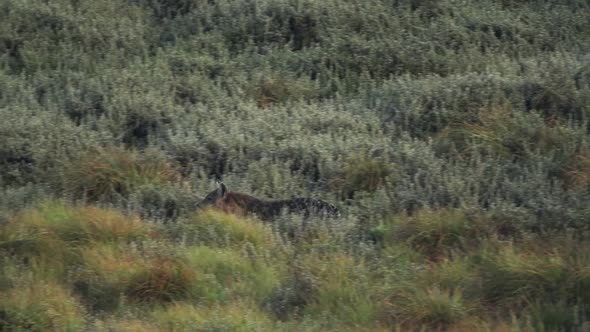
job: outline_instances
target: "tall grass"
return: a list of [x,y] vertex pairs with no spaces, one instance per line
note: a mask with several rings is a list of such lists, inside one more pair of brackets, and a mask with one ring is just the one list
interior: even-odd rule
[[70,291],[55,283],[30,282],[18,285],[18,287],[1,293],[0,308],[0,329],[8,331],[75,331],[80,329],[84,326],[85,320],[85,313],[83,308],[78,302],[76,298],[71,295]]
[[92,200],[96,200],[104,196],[121,196],[126,197],[139,188],[148,185],[159,185],[179,180],[179,175],[173,165],[155,151],[148,151],[142,154],[124,149],[114,148],[88,152],[77,160],[73,160],[65,166],[64,175],[65,180],[64,186],[67,192],[76,195],[83,195]]

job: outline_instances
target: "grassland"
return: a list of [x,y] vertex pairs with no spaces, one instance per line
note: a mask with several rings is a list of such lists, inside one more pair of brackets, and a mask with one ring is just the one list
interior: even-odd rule
[[[590,4],[580,0],[485,1],[381,0],[126,0],[5,0],[0,3],[0,331],[575,331],[590,328],[590,167]],[[221,177],[231,189],[264,198],[313,197],[332,202],[342,210],[343,218],[305,221],[294,215],[267,222],[209,211],[195,212],[195,203],[214,187],[214,180]]]

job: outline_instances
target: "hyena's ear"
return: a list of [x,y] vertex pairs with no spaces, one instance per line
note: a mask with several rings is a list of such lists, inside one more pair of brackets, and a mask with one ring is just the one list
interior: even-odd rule
[[222,182],[220,182],[219,185],[220,187],[218,188],[219,196],[225,198],[227,194],[227,189],[226,185]]

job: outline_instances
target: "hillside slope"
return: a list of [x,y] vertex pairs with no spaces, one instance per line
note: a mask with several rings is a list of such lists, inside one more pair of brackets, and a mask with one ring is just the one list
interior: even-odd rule
[[[588,326],[590,264],[581,252],[589,243],[590,222],[590,4],[580,0],[487,1],[333,0],[102,0],[7,0],[0,2],[0,276],[0,330],[137,330],[218,331],[429,329],[448,330],[576,330]],[[222,178],[231,189],[271,200],[300,196],[327,200],[344,212],[342,219],[302,221],[299,216],[285,216],[269,223],[211,212],[197,213],[194,205]]]

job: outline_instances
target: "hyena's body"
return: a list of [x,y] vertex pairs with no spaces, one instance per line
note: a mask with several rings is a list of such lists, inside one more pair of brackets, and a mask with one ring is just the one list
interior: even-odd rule
[[280,215],[284,212],[301,214],[306,217],[313,215],[332,217],[336,217],[341,216],[338,208],[326,202],[316,199],[299,197],[286,200],[262,200],[246,194],[235,192],[228,192],[225,185],[221,183],[219,188],[208,194],[196,207],[200,209],[205,208],[212,208],[226,212],[239,215],[255,215],[264,220],[269,220]]

